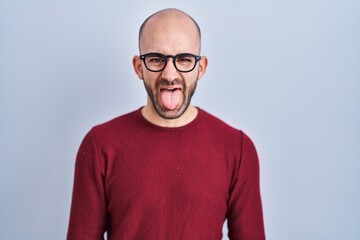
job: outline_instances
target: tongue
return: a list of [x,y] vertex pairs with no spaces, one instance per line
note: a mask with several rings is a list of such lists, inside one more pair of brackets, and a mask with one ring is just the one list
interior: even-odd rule
[[179,90],[169,91],[171,90],[162,90],[160,94],[163,105],[169,110],[174,110],[175,108],[179,103],[181,99],[181,91]]

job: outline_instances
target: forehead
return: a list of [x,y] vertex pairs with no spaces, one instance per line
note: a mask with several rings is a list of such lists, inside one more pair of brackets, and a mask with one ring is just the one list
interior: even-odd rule
[[167,12],[162,14],[156,15],[150,18],[147,22],[140,37],[140,50],[142,53],[151,52],[160,52],[166,54],[175,54],[183,52],[189,52],[199,54],[200,48],[200,38],[198,30],[195,24],[191,18],[184,14],[171,12]]

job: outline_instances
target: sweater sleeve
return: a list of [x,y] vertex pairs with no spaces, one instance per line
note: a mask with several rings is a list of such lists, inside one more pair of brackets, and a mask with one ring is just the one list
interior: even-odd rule
[[106,205],[104,185],[104,172],[100,164],[98,150],[94,138],[94,134],[92,129],[85,137],[80,146],[75,163],[75,168],[73,192],[68,231],[67,236],[67,240],[103,240],[106,229]]
[[264,240],[265,238],[260,190],[259,177],[259,163],[257,153],[254,145],[248,136],[242,133],[242,145],[241,147],[242,151],[239,165],[234,182],[231,187],[229,196],[227,217],[228,219],[229,238],[232,240]]

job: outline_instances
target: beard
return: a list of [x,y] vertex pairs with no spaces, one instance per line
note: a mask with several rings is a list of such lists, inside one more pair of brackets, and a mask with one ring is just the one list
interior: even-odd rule
[[[197,86],[198,78],[197,78],[192,85],[186,86],[183,80],[179,79],[176,79],[170,82],[165,79],[160,79],[155,83],[155,87],[153,88],[146,83],[145,79],[143,80],[145,88],[154,108],[158,114],[160,116],[165,119],[176,119],[182,116],[189,106],[191,102],[191,99],[195,92]],[[181,99],[175,108],[171,110],[165,107],[161,99],[160,94],[161,88],[171,87],[173,86],[181,86]]]

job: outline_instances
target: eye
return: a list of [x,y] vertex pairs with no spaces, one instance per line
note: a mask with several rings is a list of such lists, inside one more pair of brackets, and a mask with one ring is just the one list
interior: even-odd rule
[[192,63],[194,61],[194,57],[190,55],[179,55],[181,56],[177,56],[176,61],[179,63]]
[[148,56],[147,59],[148,62],[151,63],[162,63],[164,62],[164,58],[157,56]]

